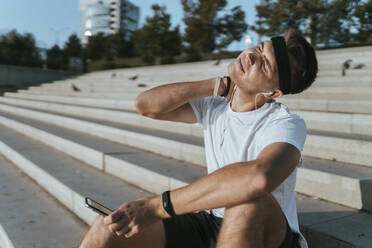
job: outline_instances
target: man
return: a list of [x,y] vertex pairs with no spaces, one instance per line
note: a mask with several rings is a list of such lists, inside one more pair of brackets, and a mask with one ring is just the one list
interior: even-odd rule
[[[294,190],[296,178],[296,167],[301,164],[301,153],[306,137],[306,126],[302,118],[289,112],[288,107],[273,100],[284,95],[302,92],[314,82],[318,69],[314,49],[294,30],[288,30],[284,37],[274,37],[242,52],[228,67],[229,77],[163,85],[141,93],[136,100],[136,108],[143,115],[156,119],[190,123],[197,123],[203,124],[208,175],[189,185],[161,195],[124,204],[112,214],[105,218],[99,216],[82,241],[80,247],[151,247],[155,248],[172,247],[209,247],[228,248],[232,247],[277,248],[307,247],[307,243],[299,231]],[[211,213],[204,211],[211,209]]]

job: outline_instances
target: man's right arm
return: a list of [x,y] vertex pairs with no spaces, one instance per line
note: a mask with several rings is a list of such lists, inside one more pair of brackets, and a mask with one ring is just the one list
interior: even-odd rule
[[[212,78],[210,79],[191,82],[173,83],[159,86],[146,91],[138,95],[135,101],[135,106],[138,112],[143,115],[155,119],[173,121],[188,123],[194,123],[198,122],[189,102],[191,101],[212,95],[215,86],[216,78]],[[225,87],[223,83],[221,83],[218,94],[223,94]]]

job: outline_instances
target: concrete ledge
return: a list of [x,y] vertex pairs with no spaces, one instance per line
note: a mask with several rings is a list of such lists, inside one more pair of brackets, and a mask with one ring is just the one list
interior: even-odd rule
[[[92,134],[96,136],[122,144],[128,145],[177,159],[204,166],[205,164],[205,155],[202,147],[162,138],[123,130],[81,120],[33,111],[5,105],[0,105],[0,110],[27,117],[28,118],[39,120],[59,126],[65,127],[85,133]],[[338,138],[311,134],[307,136],[307,141],[304,147],[304,155],[367,166],[371,166],[372,156],[370,150],[372,147],[372,142],[352,139]]]
[[34,100],[39,101],[59,103],[92,107],[108,108],[113,109],[117,109],[131,111],[136,111],[133,100],[106,99],[100,98],[96,99],[92,98],[77,98],[73,97],[53,96],[43,95],[31,94],[9,93],[5,93],[6,98],[21,99]]
[[[122,99],[133,100],[135,99],[137,95],[135,94],[118,93],[112,92],[113,93],[97,92],[90,93],[84,92],[53,92],[53,94],[46,92],[49,95],[65,96],[80,97],[100,98],[118,98]],[[19,93],[26,94],[40,94],[40,92],[24,90],[18,90]],[[46,93],[42,91],[41,91],[41,93]]]
[[39,140],[48,140],[54,142],[50,145],[54,148],[60,151],[67,153],[71,156],[79,160],[87,163],[101,170],[103,169],[102,165],[103,157],[103,152],[100,153],[89,148],[76,143],[67,141],[57,136],[43,131],[27,125],[17,122],[4,117],[0,116],[0,123],[14,130],[22,130],[22,133],[26,134],[30,137]]
[[153,136],[132,132],[81,120],[65,117],[29,110],[4,105],[0,105],[0,109],[7,112],[18,115],[25,116],[28,118],[41,121],[59,126],[68,128],[95,136],[118,143],[146,150],[166,156],[191,163],[205,166],[205,155],[203,147]]
[[[0,140],[0,153],[4,156],[14,164],[26,174],[33,179],[42,187],[61,202],[64,205],[87,223],[90,224],[92,223],[97,214],[87,208],[83,209],[75,207],[77,203],[73,200],[79,197],[80,201],[83,197],[77,193],[73,191],[67,186],[63,184],[54,177],[43,170],[39,167],[23,157],[22,155],[12,149]],[[83,215],[82,212],[86,212]]]
[[[327,203],[308,198],[304,203],[297,199],[298,203],[299,215],[301,220],[300,222],[301,230],[305,230],[303,233],[309,243],[310,247],[319,247],[319,244],[326,239],[331,244],[337,244],[339,248],[360,247],[366,248],[369,247],[367,243],[369,239],[359,240],[355,240],[356,234],[348,235],[343,239],[343,233],[348,233],[348,230],[337,231],[335,236],[333,229],[341,225],[353,225],[354,222],[364,226],[358,228],[358,231],[368,231],[368,219],[372,219],[370,215],[363,216],[363,213],[359,213],[356,211]],[[95,216],[94,213],[80,204],[79,208],[75,208],[77,216],[83,219],[91,219],[88,217],[84,217],[84,213]],[[75,201],[81,203],[82,197],[77,193],[78,197],[74,198]],[[0,152],[8,154],[8,151],[4,151],[0,145]],[[316,206],[310,207],[308,201],[313,202]],[[361,224],[361,220],[367,218],[364,224]],[[341,211],[348,211],[349,213],[342,214]],[[305,219],[311,218],[311,223]],[[337,216],[337,211],[341,213]],[[324,213],[329,215],[325,217]],[[324,246],[328,248],[333,246]],[[85,220],[90,223],[92,221]],[[326,205],[323,207],[320,205]]]
[[[323,96],[314,94],[312,95],[304,95],[296,97],[284,97],[277,100],[279,102],[283,103],[292,110],[302,110],[326,112],[353,113],[372,114],[372,100],[353,99],[355,100],[342,99],[339,95],[340,100],[335,99],[331,99],[325,95]],[[9,93],[5,93],[5,97],[1,97],[0,99],[22,106],[21,101],[19,101],[19,105],[14,99],[27,100],[34,100],[39,102],[54,103],[61,103],[71,105],[102,108],[116,109],[126,111],[136,111],[133,100],[106,99],[100,98],[81,98],[57,96],[52,96],[31,94]]]
[[[304,194],[316,196],[316,197],[357,209],[363,209],[371,211],[372,209],[372,201],[366,200],[367,196],[365,190],[367,188],[372,188],[372,179],[364,181],[356,178],[347,177],[311,169],[305,168],[299,168],[297,175],[296,192],[304,193]],[[368,183],[368,186],[364,185]]]
[[282,98],[277,101],[284,103],[291,110],[304,110],[313,111],[330,112],[349,113],[372,114],[372,101],[365,101],[361,100],[357,101],[349,100],[351,101],[345,100],[323,99],[289,98]]
[[312,130],[316,130],[341,133],[349,134],[368,135],[372,137],[372,125],[371,127],[372,119],[372,115],[360,114],[333,113],[328,113],[311,111],[294,111],[294,113],[299,115],[305,119],[307,127]]
[[372,152],[372,142],[331,137],[322,136],[318,135],[307,135],[307,139],[303,151],[303,155],[316,157],[330,160],[366,166],[372,168]]
[[[144,168],[126,161],[90,148],[77,143],[49,133],[25,124],[0,116],[0,124],[5,126],[28,137],[35,139],[68,155],[89,165],[99,169],[150,192],[159,194],[167,190],[171,190],[189,183],[190,182],[184,182]],[[41,177],[40,181],[46,178],[43,171],[28,171],[26,167],[22,169],[27,171],[39,184],[45,187],[49,184],[54,185],[52,189],[54,194],[59,195],[58,199],[66,205],[71,203],[74,205],[69,205],[70,209],[76,207],[76,198],[80,204],[81,200],[79,195],[73,194],[67,199],[62,198],[70,195],[64,193],[69,189],[64,189],[63,185],[59,185],[59,182],[52,182],[48,181],[47,185],[43,185],[43,182],[39,182],[35,178]],[[20,161],[13,159],[12,162],[22,164],[22,165],[27,163],[27,161],[22,160],[22,157],[17,157]],[[89,159],[89,157],[96,158],[101,158],[99,159]],[[36,168],[32,164],[30,168]],[[83,155],[79,158],[79,153]]]
[[[50,111],[79,117],[91,118],[99,120],[109,121],[117,123],[126,124],[159,130],[165,130],[171,132],[187,135],[192,135],[198,137],[203,137],[203,132],[201,126],[172,122],[156,120],[144,117],[138,114],[119,111],[86,107],[72,106],[19,99],[5,98],[0,98],[0,102],[7,104],[9,104],[46,111]],[[342,133],[364,135],[372,135],[372,126],[369,124],[372,123],[372,116],[363,114],[333,113],[326,113],[311,111],[292,111],[304,118],[309,129],[316,130]],[[321,106],[322,101],[315,101],[315,105],[318,103],[319,108],[323,107],[327,108],[327,106]],[[290,99],[289,102],[295,105],[296,100]],[[337,130],[335,130],[334,126],[337,126]],[[370,104],[372,108],[372,100]]]
[[8,235],[1,224],[0,225],[0,247],[3,248],[15,248],[13,244]]
[[[372,210],[372,199],[365,198],[366,189],[372,192],[372,183],[363,182],[363,193],[361,189],[360,179],[346,176],[342,176],[332,173],[300,167],[298,170],[298,175],[299,179],[296,185],[296,191],[302,193],[317,196],[317,197],[355,208],[360,209]],[[101,166],[105,172],[120,178],[130,183],[153,193],[159,194],[164,191],[174,189],[188,184],[189,182],[182,181],[166,175],[149,170],[137,165],[110,155],[106,154]],[[0,123],[13,129],[27,136],[35,138],[41,142],[53,147],[56,139],[61,143],[74,144],[74,142],[58,137],[54,139],[55,135],[46,135],[40,136],[30,135],[29,132],[31,129],[28,125],[9,120],[2,118]],[[102,153],[88,148],[86,149],[91,151],[90,155],[94,156]],[[66,150],[64,153],[75,156],[73,152]],[[54,192],[54,194],[61,195],[58,199],[62,198],[62,192]],[[44,132],[35,128],[34,133]],[[65,200],[65,204],[75,201],[71,200]],[[80,196],[70,196],[75,198]]]

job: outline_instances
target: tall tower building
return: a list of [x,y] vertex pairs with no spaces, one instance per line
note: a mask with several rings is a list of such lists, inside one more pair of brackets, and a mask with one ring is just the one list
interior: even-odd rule
[[83,44],[86,44],[89,36],[97,34],[101,32],[105,34],[112,34],[120,31],[124,32],[128,39],[134,31],[138,29],[140,13],[139,7],[131,3],[127,0],[80,0],[81,22],[81,39]]

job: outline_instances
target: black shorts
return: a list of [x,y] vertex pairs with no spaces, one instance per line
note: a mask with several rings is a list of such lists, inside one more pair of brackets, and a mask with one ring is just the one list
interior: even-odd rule
[[[201,212],[189,214],[181,215],[171,218],[162,220],[165,228],[166,242],[165,248],[214,248],[216,244],[219,230],[223,219],[215,216],[205,211],[201,211]],[[298,243],[299,234],[291,230],[286,219],[287,225],[287,230],[285,238],[280,248],[295,248],[300,247]]]

